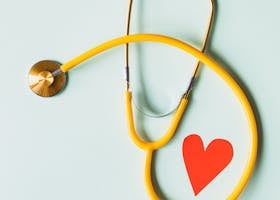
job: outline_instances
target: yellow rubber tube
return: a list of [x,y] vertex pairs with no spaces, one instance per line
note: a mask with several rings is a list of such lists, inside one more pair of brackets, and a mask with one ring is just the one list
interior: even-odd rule
[[[167,36],[151,34],[134,34],[136,35],[131,35],[117,38],[104,43],[88,51],[73,59],[61,66],[61,70],[65,72],[71,69],[82,62],[104,51],[119,45],[123,45],[127,43],[136,42],[142,42],[147,41],[164,43],[178,48],[192,55],[198,59],[215,72],[227,83],[234,92],[237,97],[241,103],[245,111],[250,129],[250,138],[251,144],[250,148],[249,157],[244,170],[238,183],[232,192],[227,199],[232,200],[237,199],[240,194],[246,185],[253,171],[254,165],[256,160],[257,152],[258,137],[257,132],[257,126],[252,107],[251,106],[245,94],[236,81],[220,66],[213,60],[201,52],[190,45],[179,40]],[[161,147],[161,145],[155,146],[154,145],[157,141],[153,143],[147,142],[142,141],[140,138],[136,139],[132,137],[133,141],[137,141],[137,146],[150,150],[146,152],[153,152],[150,148]],[[150,174],[145,173],[145,177],[147,185],[149,191],[154,191],[152,183],[148,183],[151,177],[146,177]],[[132,111],[126,111],[128,112],[129,127],[134,127],[132,120],[129,120],[132,116]],[[159,198],[151,196],[152,200],[153,199]],[[165,144],[166,142],[161,142],[161,144]],[[131,135],[135,135],[133,132]]]
[[152,200],[160,200],[155,191],[154,188],[152,180],[151,168],[152,164],[153,154],[153,150],[147,150],[146,153],[145,170],[145,182],[147,190],[149,195]]
[[156,150],[166,145],[171,139],[174,135],[176,130],[183,115],[185,109],[187,105],[188,100],[184,98],[181,99],[179,106],[177,109],[171,122],[171,124],[167,132],[159,139],[153,142],[147,142],[141,139],[138,135],[135,128],[134,123],[132,107],[132,96],[131,92],[127,91],[126,92],[126,109],[128,121],[128,124],[130,136],[135,144],[140,148],[144,149],[145,150]]

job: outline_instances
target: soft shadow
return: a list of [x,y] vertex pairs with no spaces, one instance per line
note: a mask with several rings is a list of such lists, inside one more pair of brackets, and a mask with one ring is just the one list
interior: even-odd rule
[[[257,124],[258,136],[258,146],[257,157],[255,167],[253,174],[253,176],[257,174],[260,168],[261,162],[263,158],[264,139],[263,135],[263,128],[260,111],[259,111],[255,100],[254,99],[253,95],[244,81],[239,77],[237,72],[234,69],[233,65],[232,65],[228,62],[226,60],[222,55],[222,54],[215,52],[211,50],[212,42],[214,41],[210,40],[209,41],[206,49],[206,54],[210,57],[212,58],[220,64],[234,79],[239,85],[245,94],[249,101],[254,113],[256,120]],[[210,34],[210,39],[214,32],[219,30],[216,29],[218,16],[219,12],[219,6],[217,2],[217,0],[214,0],[215,5],[215,13],[211,31]]]
[[[255,167],[254,174],[259,170],[259,167],[261,163],[263,150],[264,141],[263,134],[263,128],[260,111],[258,109],[256,102],[253,97],[253,95],[244,81],[239,77],[237,72],[234,69],[231,64],[224,59],[221,55],[211,50],[212,42],[212,40],[209,40],[207,51],[206,50],[207,54],[225,68],[226,70],[234,79],[239,85],[246,95],[252,107],[256,120],[257,124],[258,136],[258,145],[257,158]],[[215,11],[214,19],[211,31],[210,36],[215,32],[217,24],[217,20],[215,18],[217,18],[219,10],[219,6],[217,2],[217,0],[213,0],[216,6],[215,7]]]
[[[226,70],[234,79],[239,85],[242,89],[246,95],[251,105],[256,118],[258,133],[258,147],[257,158],[255,168],[253,175],[255,175],[259,171],[262,159],[263,159],[263,130],[261,116],[253,96],[245,82],[238,77],[238,73],[234,69],[231,64],[224,59],[221,54],[211,51],[212,42],[211,40],[212,36],[216,30],[219,8],[216,0],[214,0],[215,7],[213,23],[211,29],[207,46],[206,54],[215,60],[226,69]],[[143,57],[143,49],[140,45],[136,45],[137,56],[136,61],[137,65],[136,72],[138,77],[139,83],[142,87],[141,94],[137,94],[137,97],[140,101],[145,102],[149,109],[153,110],[149,105],[148,93],[147,87],[145,83],[145,78],[142,70],[141,69]],[[155,175],[155,169],[156,164],[153,164],[152,171],[152,178],[155,189],[160,199],[167,199],[167,195],[162,191]],[[136,16],[137,20],[137,31],[140,32],[143,30],[143,12],[145,0],[143,2],[137,5],[138,12],[138,16]],[[138,126],[142,138],[146,140],[150,139],[148,135],[143,126]],[[144,122],[144,117],[142,113],[138,113],[137,118],[138,123],[143,124]],[[157,159],[157,153],[154,151],[153,162]],[[198,76],[198,83],[200,76]],[[188,113],[186,111],[185,115]],[[189,102],[191,103],[191,99]]]
[[211,51],[208,51],[207,54],[211,57],[215,59],[221,66],[223,66],[226,70],[233,78],[238,84],[246,95],[249,101],[254,113],[255,118],[257,123],[258,137],[258,146],[257,157],[254,172],[254,176],[259,170],[263,155],[264,142],[263,133],[263,128],[262,124],[261,115],[259,111],[255,100],[254,99],[253,95],[246,84],[238,75],[238,74],[230,64],[220,55],[215,52]]
[[[149,102],[148,94],[148,90],[147,86],[145,82],[145,77],[141,66],[143,66],[143,62],[142,61],[144,60],[143,47],[138,43],[135,44],[135,49],[137,53],[136,62],[135,62],[137,66],[135,67],[135,71],[137,75],[137,81],[138,79],[140,86],[141,84],[141,93],[134,94],[136,99],[139,101],[137,101],[140,105],[144,104],[147,109],[153,112],[154,110],[152,106]],[[141,33],[143,29],[144,31],[144,26],[143,17],[144,19],[143,12],[146,1],[142,1],[141,3],[138,3],[136,7],[134,6],[137,10],[137,16],[135,16],[137,25],[136,30],[137,28],[137,32]],[[145,140],[150,141],[151,139],[148,134],[144,127],[145,126],[137,126],[142,138]],[[138,113],[136,117],[139,124],[143,124],[144,122],[144,114],[140,112],[136,112]],[[135,100],[134,103],[136,102]]]

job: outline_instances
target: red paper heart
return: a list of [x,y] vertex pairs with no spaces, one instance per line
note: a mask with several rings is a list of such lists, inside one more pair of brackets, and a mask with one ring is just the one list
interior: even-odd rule
[[207,147],[205,151],[204,146],[200,136],[194,134],[185,138],[183,144],[183,155],[184,161],[190,181],[195,195],[196,195],[208,185],[231,161],[233,156],[233,148],[230,142],[226,140],[222,139],[214,139]]

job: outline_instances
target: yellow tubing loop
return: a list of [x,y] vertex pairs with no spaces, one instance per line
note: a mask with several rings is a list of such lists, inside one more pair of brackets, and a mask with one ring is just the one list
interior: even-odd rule
[[[248,120],[250,132],[250,139],[251,143],[249,152],[249,156],[243,172],[235,188],[227,198],[229,200],[237,199],[240,194],[246,185],[253,171],[254,165],[256,160],[258,139],[257,126],[253,110],[245,94],[241,88],[231,75],[224,70],[221,66],[212,59],[197,49],[186,43],[171,37],[153,34],[137,34],[133,35],[125,36],[113,39],[89,50],[77,57],[62,65],[61,70],[65,73],[77,65],[90,58],[111,48],[133,42],[155,42],[162,43],[179,48],[195,57],[219,75],[230,87],[234,92],[243,107]],[[170,127],[165,135],[157,141],[151,142],[147,142],[139,138],[134,127],[133,115],[131,105],[131,92],[126,90],[126,103],[128,123],[131,138],[136,145],[146,151],[146,155],[145,178],[146,186],[150,196],[154,200],[159,199],[153,187],[153,184],[151,178],[151,173],[152,157],[153,151],[162,147],[168,143],[173,136],[179,123],[187,104],[187,99],[183,97],[178,108],[174,116]]]

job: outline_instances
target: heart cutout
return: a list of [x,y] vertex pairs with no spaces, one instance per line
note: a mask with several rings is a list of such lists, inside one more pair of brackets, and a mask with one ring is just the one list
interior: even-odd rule
[[197,135],[193,134],[188,136],[184,139],[183,146],[182,151],[183,149],[183,156],[185,165],[195,196],[200,192],[229,164],[232,159],[233,155],[233,148],[230,142],[226,140],[222,139],[215,139],[208,145],[205,150],[202,139]]

